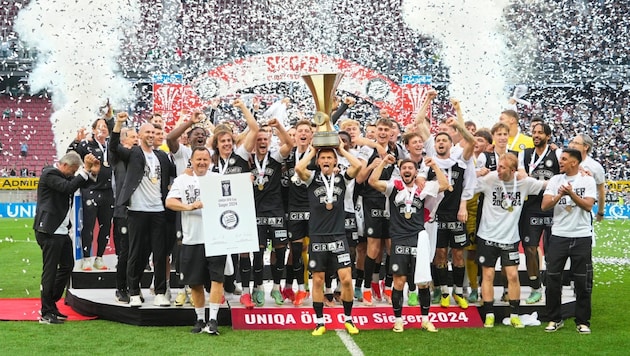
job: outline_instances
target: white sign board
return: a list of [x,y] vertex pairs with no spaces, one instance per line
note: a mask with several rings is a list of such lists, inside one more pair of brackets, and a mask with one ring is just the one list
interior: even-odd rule
[[199,178],[201,198],[203,205],[202,214],[204,225],[205,252],[208,257],[258,251],[259,249],[253,191],[250,172],[241,174],[223,175],[210,174]]

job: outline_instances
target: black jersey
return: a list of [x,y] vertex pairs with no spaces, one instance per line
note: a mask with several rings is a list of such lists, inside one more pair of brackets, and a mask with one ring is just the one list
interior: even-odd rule
[[[539,180],[548,180],[555,175],[560,173],[559,162],[555,151],[550,148],[547,149],[542,158],[535,154],[535,148],[530,148],[523,151],[523,159],[524,167],[529,176]],[[535,213],[536,215],[549,216],[553,216],[553,209],[546,212],[542,211],[541,206],[544,190],[537,195],[530,195],[524,204],[524,211],[530,214]]]
[[212,169],[212,172],[223,174],[234,174],[245,173],[250,171],[250,167],[248,162],[239,155],[233,152],[227,160],[227,166],[224,172],[221,173],[219,165],[223,167],[225,166],[226,162],[222,157],[218,157],[218,164],[215,164]]
[[[389,229],[390,237],[394,240],[400,238],[407,238],[411,236],[416,236],[419,232],[424,230],[425,216],[424,200],[420,198],[419,191],[414,193],[409,210],[405,203],[408,197],[408,192],[402,181],[398,180],[399,184],[392,180],[388,184],[385,194],[388,198],[390,211],[390,220]],[[427,184],[435,184],[428,181]],[[402,188],[400,191],[398,188]]]
[[[489,169],[491,171],[495,171],[497,170],[499,155],[495,152],[483,152],[486,158],[485,167]],[[512,154],[518,157],[518,151],[508,150],[506,152]]]
[[[360,195],[364,198],[370,198],[385,199],[381,192],[374,189],[370,186],[366,180],[365,182],[356,186],[356,194]],[[391,178],[396,166],[395,164],[391,164],[384,167],[384,168],[378,180],[383,180],[387,181]],[[401,157],[401,156],[397,148],[392,149],[389,146],[388,150],[388,154],[395,156],[397,162]],[[368,159],[367,163],[368,167],[375,159],[379,157],[378,151],[374,148],[372,153]]]
[[[459,208],[464,186],[465,165],[458,161],[454,161],[453,165],[449,167],[441,168],[445,175],[450,179],[449,183],[453,189],[452,191],[448,190],[444,190],[444,196],[439,205],[436,212],[436,219],[443,222],[452,221],[457,221],[457,215]],[[430,168],[427,175],[427,181],[437,180],[435,171],[431,168]]]
[[309,199],[306,185],[298,179],[296,179],[295,170],[295,165],[307,152],[299,154],[297,152],[297,147],[294,147],[285,161],[285,174],[288,181],[288,212],[304,212],[309,211]]
[[328,210],[326,206],[326,188],[322,179],[320,170],[311,171],[311,178],[307,185],[310,216],[309,223],[309,236],[322,235],[345,235],[345,221],[344,200],[346,188],[346,182],[352,179],[346,175],[336,174],[333,179],[334,186],[333,193],[332,209]]
[[[263,175],[259,175],[258,167],[255,163],[251,165],[252,169],[255,205],[257,213],[272,212],[277,212],[278,216],[284,215],[281,191],[282,165],[283,160],[278,151],[266,153],[267,161]],[[262,169],[264,163],[264,159],[257,162]],[[252,160],[257,160],[256,156],[252,154]]]

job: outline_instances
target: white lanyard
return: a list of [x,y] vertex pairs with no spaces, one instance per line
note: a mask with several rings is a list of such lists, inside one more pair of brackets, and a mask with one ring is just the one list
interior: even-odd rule
[[324,184],[326,192],[326,201],[324,201],[328,204],[332,204],[333,202],[334,175],[331,175],[330,181],[328,181],[325,175],[321,172],[320,171],[320,175]]
[[96,140],[95,140],[99,147],[103,153],[103,162],[101,163],[106,163],[108,161],[107,158],[107,152],[106,147],[105,147],[102,145]]
[[266,167],[268,163],[268,159],[269,155],[270,154],[266,153],[262,165],[262,167],[260,163],[256,156],[254,156],[254,162],[256,166],[258,172],[258,176],[256,180],[256,184],[260,185],[258,186],[264,185],[264,179]]
[[145,152],[146,163],[149,169],[149,177],[154,184],[157,183],[157,166],[156,162],[157,158],[154,152],[147,153]]
[[[299,154],[299,158],[298,161],[302,159],[303,157],[308,155],[310,151],[310,146],[308,146],[305,152],[300,155]],[[297,154],[297,149],[296,151],[296,156]]]
[[414,196],[417,189],[417,185],[415,183],[414,186],[413,186],[410,191],[409,188],[406,188],[405,205],[405,213],[411,213],[412,211],[412,205]]
[[512,143],[508,149],[510,150],[514,150],[513,149],[517,142],[519,137],[520,137],[521,133],[520,134],[520,129],[519,129],[517,134],[514,138]]
[[503,197],[501,204],[502,207],[510,212],[514,211],[513,210],[513,203],[514,203],[512,199],[516,197],[517,187],[517,174],[515,173],[514,172],[513,185],[511,197],[507,194],[507,190],[503,180],[499,180],[501,184]]
[[218,173],[222,175],[225,175],[228,167],[228,163],[229,157],[225,161],[225,166],[223,166],[221,162],[222,158],[220,156],[217,161],[218,169]]
[[539,156],[538,161],[537,159],[534,163],[534,158],[536,153],[535,150],[532,153],[531,159],[529,165],[529,174],[531,175],[533,170],[537,167],[547,154],[549,149],[549,145],[547,145],[543,154]]

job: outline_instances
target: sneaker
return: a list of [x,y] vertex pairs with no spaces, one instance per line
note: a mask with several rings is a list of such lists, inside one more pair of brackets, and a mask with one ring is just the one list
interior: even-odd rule
[[329,298],[325,295],[324,302],[324,306],[327,307],[335,307],[336,305],[336,304],[333,298],[332,299],[332,295],[330,295],[331,297],[331,299],[327,299]]
[[61,324],[65,323],[63,321],[58,319],[58,317],[54,314],[50,313],[43,316],[39,319],[39,323],[42,324]]
[[495,320],[495,316],[492,314],[488,314],[485,319],[484,326],[484,328],[493,328],[494,326]]
[[345,328],[349,334],[354,335],[358,334],[359,332],[358,328],[356,327],[352,321],[349,320],[344,323]]
[[103,258],[101,257],[96,257],[94,261],[94,262],[93,266],[95,270],[107,270],[108,268],[104,263]]
[[366,290],[362,292],[363,298],[363,305],[370,306],[374,305],[373,304],[372,299],[372,291],[370,290]]
[[252,294],[253,302],[257,305],[255,306],[260,307],[264,306],[265,302],[264,290],[261,288],[262,289],[255,290]]
[[354,297],[357,301],[361,302],[363,301],[363,297],[362,292],[360,287],[355,287],[354,290]]
[[132,307],[138,307],[142,306],[142,302],[143,303],[140,296],[138,295],[136,296],[130,296],[130,300],[129,305]]
[[581,325],[577,325],[576,329],[579,334],[591,334],[591,330],[590,327],[584,324],[579,324]]
[[479,296],[478,291],[477,289],[473,289],[468,297],[468,302],[471,303],[476,303],[478,300],[479,302]]
[[562,320],[558,322],[550,321],[549,324],[544,328],[545,332],[554,332],[563,327],[564,327],[564,321]]
[[372,282],[371,284],[371,288],[373,299],[374,301],[379,302],[382,300],[381,290],[380,286],[378,282]]
[[90,260],[90,258],[83,258],[81,264],[81,270],[86,271],[92,271],[92,264]]
[[295,295],[294,301],[293,302],[294,306],[301,306],[306,298],[308,297],[308,293],[305,291],[301,291],[300,289]]
[[510,324],[515,328],[520,329],[525,327],[524,325],[518,316],[514,316],[510,318]]
[[467,309],[469,305],[465,298],[462,297],[457,294],[453,294],[453,297],[456,302],[459,306],[459,307],[463,309]]
[[195,324],[191,330],[191,333],[196,334],[202,333],[206,327],[206,325],[205,321],[201,320],[197,320]]
[[397,320],[396,322],[395,320],[394,326],[392,330],[397,333],[402,333],[404,330],[404,325],[402,320]]
[[430,332],[434,332],[432,333],[438,332],[438,330],[434,325],[433,323],[427,320],[422,322],[421,327],[422,329],[427,331]]
[[175,299],[175,306],[183,306],[189,299],[187,294],[185,290],[180,290],[182,291],[179,291]]
[[439,288],[435,288],[433,292],[433,294],[431,304],[439,304],[440,302],[441,296],[441,292]]
[[130,299],[129,295],[126,290],[116,290],[115,294],[115,298],[116,302],[124,304],[128,304],[130,303]]
[[440,303],[441,307],[446,308],[450,306],[450,296],[448,295],[444,296],[441,296],[440,299]]
[[392,303],[392,290],[390,289],[384,289],[383,292],[383,298],[387,303],[391,305]]
[[157,294],[154,299],[153,304],[155,306],[166,307],[171,306],[171,303],[169,299],[168,300],[164,294]]
[[234,295],[242,295],[243,291],[242,290],[239,286],[235,284],[235,288],[233,292]]
[[526,304],[532,304],[536,303],[540,301],[542,297],[542,293],[540,291],[536,290],[533,290],[530,295],[526,300]]
[[284,297],[282,296],[280,291],[275,289],[271,291],[271,297],[273,298],[276,305],[283,305],[284,303]]
[[252,297],[250,293],[241,295],[240,299],[240,303],[247,309],[253,309],[255,305],[254,304],[252,301]]
[[326,329],[324,325],[322,324],[318,324],[311,334],[314,336],[321,336],[326,333]]
[[62,321],[64,321],[68,319],[68,316],[64,314],[63,314],[57,310],[54,314],[57,318],[58,319]]
[[282,291],[282,296],[286,299],[291,300],[289,301],[294,301],[295,297],[295,293],[292,288],[284,288]]
[[217,320],[212,319],[206,324],[206,328],[205,331],[209,333],[211,335],[216,335],[216,336],[220,335],[220,334],[218,330],[218,325]]
[[503,302],[509,303],[509,299],[508,292],[506,291],[504,291],[502,295],[501,300]]
[[418,294],[415,290],[414,292],[409,293],[408,300],[408,306],[413,307],[418,306],[419,304],[419,299]]

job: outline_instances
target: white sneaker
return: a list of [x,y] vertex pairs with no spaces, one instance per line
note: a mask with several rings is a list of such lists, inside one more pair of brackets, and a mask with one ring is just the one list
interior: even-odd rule
[[162,306],[164,307],[171,306],[170,300],[166,298],[167,297],[163,294],[157,294],[154,299],[153,304],[156,306]]
[[95,270],[106,270],[108,269],[106,265],[105,265],[102,257],[96,257],[94,262],[93,266]]
[[129,305],[132,307],[138,307],[142,306],[142,301],[140,296],[138,295],[136,296],[131,296]]
[[81,262],[81,270],[86,271],[92,271],[92,265],[91,260],[88,256],[88,258],[83,258]]

